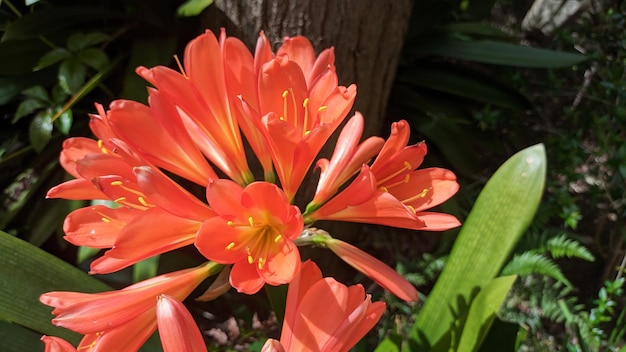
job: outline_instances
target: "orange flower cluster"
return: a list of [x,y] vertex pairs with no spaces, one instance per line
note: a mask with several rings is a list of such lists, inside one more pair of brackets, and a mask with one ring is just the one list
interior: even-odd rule
[[[96,294],[53,292],[42,295],[40,301],[55,308],[53,323],[85,335],[78,350],[137,350],[158,327],[166,350],[189,351],[206,350],[197,334],[188,331],[193,322],[181,303],[200,282],[226,265],[232,265],[228,282],[241,293],[254,294],[264,285],[290,284],[283,335],[280,341],[270,340],[265,347],[267,351],[298,350],[312,346],[321,351],[348,350],[378,321],[385,304],[371,301],[360,286],[348,287],[322,275],[313,263],[302,264],[298,246],[312,244],[328,248],[348,263],[406,301],[418,300],[415,288],[392,269],[370,255],[311,227],[318,219],[368,223],[420,230],[446,230],[460,225],[452,215],[426,211],[450,198],[459,189],[454,173],[440,168],[418,169],[427,151],[424,143],[408,145],[410,130],[407,121],[394,122],[389,139],[371,137],[360,143],[365,119],[357,112],[341,129],[332,158],[315,160],[323,146],[345,120],[356,96],[356,86],[339,86],[331,47],[316,55],[310,42],[304,37],[286,38],[275,54],[263,32],[259,37],[254,56],[239,39],[206,32],[188,44],[181,73],[163,66],[136,69],[150,83],[148,105],[126,100],[113,101],[107,109],[97,104],[97,113],[91,116],[90,127],[97,139],[77,137],[65,140],[60,158],[61,166],[75,178],[50,189],[47,197],[80,200],[106,200],[108,205],[94,205],[71,212],[64,222],[65,239],[74,245],[106,249],[105,253],[91,263],[91,273],[112,273],[150,257],[193,244],[210,262],[202,266],[153,278],[118,291]],[[320,174],[315,196],[304,210],[293,205],[293,199],[315,161]],[[206,199],[200,199],[173,179],[172,174],[206,189]],[[71,351],[73,347],[60,339],[45,336],[46,351]],[[249,167],[244,139],[264,171],[258,180]],[[333,319],[318,315],[315,306],[326,305]]]

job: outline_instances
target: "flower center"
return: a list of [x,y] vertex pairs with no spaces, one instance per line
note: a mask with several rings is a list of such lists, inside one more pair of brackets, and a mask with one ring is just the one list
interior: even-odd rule
[[233,250],[244,251],[247,256],[247,263],[252,264],[257,263],[258,269],[263,269],[267,259],[280,250],[280,246],[284,241],[281,231],[278,226],[269,221],[256,221],[252,217],[248,217],[248,223],[236,223],[228,220],[227,224],[232,227],[238,227],[241,231],[239,237],[240,241],[234,241],[229,243],[225,248],[227,250]]

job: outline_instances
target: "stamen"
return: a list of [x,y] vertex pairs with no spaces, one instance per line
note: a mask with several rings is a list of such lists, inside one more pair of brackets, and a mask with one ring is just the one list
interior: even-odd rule
[[230,250],[235,247],[235,242],[230,242],[225,248],[226,250]]
[[416,212],[415,208],[409,205],[406,206],[415,214]]
[[228,222],[227,220],[227,225],[233,227],[234,225],[233,221],[229,220]]
[[174,58],[180,70],[182,75],[187,79],[188,79],[188,76],[187,76],[185,71],[177,55],[174,55]]
[[408,183],[410,179],[410,174],[406,174],[403,180],[398,181],[392,184],[388,184],[385,186],[387,190],[388,189],[389,189],[399,185]]
[[259,257],[258,260],[258,269],[263,269],[263,268],[265,261],[262,257]]
[[101,221],[106,223],[110,223],[113,222],[109,219],[105,217],[103,217],[102,216]]
[[113,181],[109,184],[112,186],[119,186],[123,184],[123,182],[118,180],[119,181]]
[[429,191],[433,189],[431,188],[424,188],[423,191],[413,196],[403,200],[401,200],[404,204],[409,203],[421,198],[425,198]]
[[408,171],[410,171],[412,170],[412,166],[408,161],[404,161],[403,163],[404,167],[385,178],[384,179],[377,182],[379,185],[384,183],[397,176]]
[[286,90],[282,93],[283,103],[283,114],[280,118],[280,120],[284,121],[285,120],[288,118],[287,101],[286,96],[287,98],[288,92],[288,90]]
[[305,98],[303,102],[304,113],[303,122],[303,128],[304,134],[302,135],[306,135],[311,132],[308,129],[308,108],[309,98]]
[[251,264],[254,262],[254,258],[250,255],[248,255],[247,258],[248,263]]
[[126,197],[122,196],[123,197],[120,197],[114,200],[114,202],[118,203],[122,202],[126,200]]
[[140,203],[144,206],[148,207],[148,204],[142,196],[140,196],[137,198]]
[[388,190],[387,187],[383,186],[382,185],[379,189],[384,192],[387,192],[388,194]]
[[254,221],[252,217],[248,217],[248,222],[250,226],[250,227],[254,227]]
[[282,241],[282,235],[279,234],[279,235],[274,238],[274,242],[276,243],[280,243],[278,242]]

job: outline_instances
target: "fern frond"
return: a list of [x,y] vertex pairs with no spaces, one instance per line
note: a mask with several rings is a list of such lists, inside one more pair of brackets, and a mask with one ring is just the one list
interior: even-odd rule
[[543,248],[550,253],[553,258],[560,258],[565,257],[582,259],[588,261],[594,261],[595,259],[593,255],[581,244],[576,240],[569,238],[566,235],[562,234],[548,240]]
[[565,277],[557,265],[550,259],[540,254],[531,252],[525,252],[514,256],[502,270],[502,275],[511,275],[516,274],[521,276],[525,276],[531,274],[539,274],[551,277],[569,287],[573,286]]

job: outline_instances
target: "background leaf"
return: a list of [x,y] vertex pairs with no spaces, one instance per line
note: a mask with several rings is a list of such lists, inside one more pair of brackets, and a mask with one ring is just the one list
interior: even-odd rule
[[529,225],[538,207],[543,191],[546,169],[545,151],[543,145],[539,144],[525,149],[514,155],[501,166],[490,179],[480,194],[459,233],[445,267],[423,307],[409,336],[416,345],[411,347],[425,350],[438,343],[451,328],[457,316],[462,314],[478,288],[488,282],[496,276],[519,238]]
[[[110,290],[109,286],[58,258],[26,242],[0,231],[0,275],[3,279],[3,283],[0,287],[0,319],[22,325],[39,333],[62,337],[75,344],[79,341],[79,336],[71,331],[53,326],[50,321],[52,317],[51,313],[52,309],[39,303],[39,297],[42,293],[57,290],[72,290],[82,292],[96,292]],[[4,350],[5,339],[0,339],[0,349]]]
[[177,12],[178,16],[185,17],[189,17],[199,15],[202,11],[213,3],[213,0],[188,0],[183,4],[178,7]]

